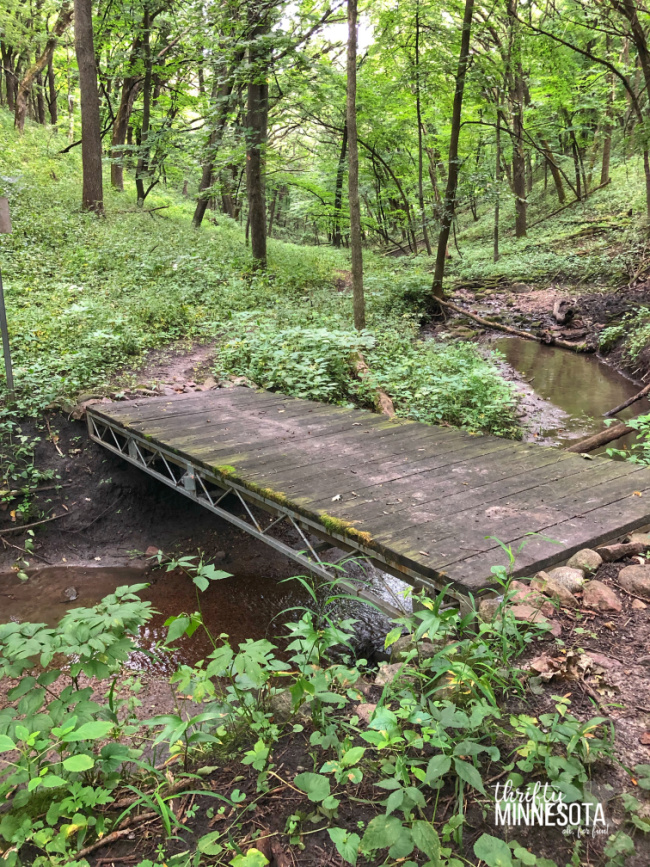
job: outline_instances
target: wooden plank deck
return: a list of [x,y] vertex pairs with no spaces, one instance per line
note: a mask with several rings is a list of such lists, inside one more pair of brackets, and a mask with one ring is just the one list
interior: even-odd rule
[[284,395],[238,387],[183,395],[90,406],[88,412],[91,436],[106,445],[92,425],[109,424],[113,430],[162,448],[181,464],[235,485],[254,499],[290,514],[306,529],[317,529],[324,539],[344,540],[350,548],[375,558],[379,565],[413,583],[419,577],[438,586],[449,583],[457,593],[479,592],[488,586],[491,566],[508,562],[496,539],[517,549],[523,541],[527,544],[517,556],[516,575],[532,574],[562,561],[579,549],[603,543],[650,522],[650,469],[602,458],[587,459],[558,450],[404,420],[389,420],[373,413],[290,398]]

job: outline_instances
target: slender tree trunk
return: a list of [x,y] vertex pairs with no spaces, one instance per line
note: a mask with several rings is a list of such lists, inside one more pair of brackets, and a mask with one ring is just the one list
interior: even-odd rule
[[149,135],[151,112],[152,82],[152,64],[150,32],[151,28],[150,10],[148,0],[146,0],[143,17],[143,50],[145,69],[143,88],[143,100],[142,121],[140,131],[139,149],[140,153],[136,169],[136,179],[137,205],[142,206],[146,197],[145,182],[148,178],[149,161],[147,140]]
[[267,237],[271,238],[271,235],[277,202],[278,196],[278,188],[277,185],[274,189],[269,214],[268,226],[267,231]]
[[37,112],[37,119],[39,124],[45,125],[46,119],[45,103],[43,81],[42,73],[39,72],[35,79],[36,102]]
[[[73,15],[73,8],[70,0],[65,0],[61,8],[53,29],[48,38],[43,51],[31,67],[27,71],[18,85],[15,102],[15,116],[14,121],[16,129],[21,133],[24,128],[24,124],[27,112],[28,100],[33,84],[37,77],[48,64],[58,40],[71,22]],[[76,14],[76,1],[74,10]]]
[[496,195],[494,211],[493,250],[493,262],[498,262],[500,257],[499,246],[500,212],[500,194],[501,172],[501,115],[499,109],[497,109],[497,115],[495,143],[495,187]]
[[75,28],[75,45],[78,69],[81,101],[82,136],[82,165],[83,179],[82,208],[103,215],[102,144],[101,140],[100,113],[93,33],[92,10],[92,0],[74,0]]
[[449,151],[449,163],[447,184],[439,234],[435,269],[432,290],[434,297],[444,298],[443,285],[447,247],[455,212],[457,189],[460,166],[458,150],[465,82],[469,58],[472,20],[475,0],[465,0],[464,15],[453,105]]
[[248,12],[250,29],[249,62],[251,79],[248,84],[247,103],[247,125],[248,129],[246,163],[246,175],[252,256],[258,267],[265,268],[267,263],[267,225],[265,195],[265,151],[267,140],[268,108],[268,49],[265,43],[268,27],[267,16],[269,11],[264,8],[256,8],[256,4],[250,3]]
[[524,145],[524,123],[523,118],[525,94],[523,70],[521,63],[521,33],[517,16],[519,0],[508,0],[508,14],[512,31],[512,67],[513,85],[511,97],[512,107],[513,148],[512,161],[512,178],[515,200],[515,234],[517,238],[525,237],[527,233],[527,202],[526,179],[526,165]]
[[354,324],[357,330],[363,330],[365,326],[365,305],[363,279],[363,261],[361,231],[361,217],[359,193],[359,165],[356,110],[357,0],[348,0],[347,95],[348,166],[348,197],[349,201],[351,265],[353,290]]
[[215,125],[208,139],[196,207],[193,218],[193,226],[199,229],[207,206],[207,199],[202,193],[212,185],[212,179],[214,172],[214,165],[217,151],[221,142],[232,103],[232,95],[234,87],[234,77],[236,70],[243,58],[243,52],[238,52],[235,57],[233,68],[230,74],[227,74],[221,84],[213,88],[211,98],[214,104],[215,98],[218,109]]
[[[124,190],[123,170],[123,147],[126,142],[129,121],[135,99],[139,90],[136,76],[129,74],[123,79],[120,97],[120,102],[113,125],[111,143],[111,183],[114,189],[120,191]],[[129,63],[129,69],[133,66],[141,50],[141,39],[138,35],[132,47]]]
[[566,197],[561,174],[556,163],[549,144],[546,139],[540,139],[547,166],[550,168],[554,182],[559,202],[561,205],[565,203]]
[[415,63],[416,104],[418,131],[418,195],[424,242],[428,255],[431,256],[432,252],[428,234],[424,203],[423,180],[423,145],[420,80],[419,45],[420,33],[419,0],[416,7]]
[[[0,42],[0,52],[4,73],[7,107],[13,113],[15,109],[15,80],[13,60],[14,60],[14,49],[6,45],[5,41]],[[2,77],[0,73],[0,82]]]
[[337,168],[335,188],[334,211],[335,209],[334,224],[334,228],[332,241],[334,247],[340,248],[342,243],[341,226],[342,211],[343,191],[343,183],[344,179],[348,137],[347,121],[344,125],[341,144],[341,148]]
[[47,79],[48,81],[48,109],[50,117],[50,123],[54,126],[56,126],[58,122],[58,115],[57,96],[55,78],[53,64],[53,59],[51,56],[48,63]]

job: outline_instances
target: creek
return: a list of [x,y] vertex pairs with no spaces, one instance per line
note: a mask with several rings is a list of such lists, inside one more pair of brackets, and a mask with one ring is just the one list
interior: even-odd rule
[[[547,427],[542,419],[541,434],[562,446],[603,429],[603,414],[639,392],[640,386],[592,354],[576,353],[516,337],[498,338],[491,346],[503,354],[507,362],[529,385],[538,396],[561,410],[561,414],[551,414]],[[642,399],[615,417],[622,421],[650,411],[650,401]],[[618,448],[627,443],[628,437],[611,444]]]

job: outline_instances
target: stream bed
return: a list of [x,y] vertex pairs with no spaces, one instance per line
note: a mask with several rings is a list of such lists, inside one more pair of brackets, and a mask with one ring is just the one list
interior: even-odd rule
[[[503,354],[507,362],[529,386],[534,393],[532,400],[537,396],[560,410],[546,414],[540,405],[541,417],[537,424],[539,440],[562,446],[602,430],[604,414],[638,392],[642,386],[629,379],[593,354],[576,353],[517,337],[504,337],[492,342],[490,346]],[[642,399],[618,415],[616,419],[625,420],[650,411],[650,401]],[[613,445],[619,448],[633,437],[618,440]]]

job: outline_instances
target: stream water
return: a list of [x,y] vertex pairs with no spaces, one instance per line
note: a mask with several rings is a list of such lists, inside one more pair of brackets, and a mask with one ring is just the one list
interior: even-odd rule
[[[603,429],[603,414],[637,393],[641,387],[591,354],[574,353],[521,338],[499,338],[491,345],[504,355],[509,365],[517,371],[539,397],[563,411],[559,425],[556,415],[551,422],[551,426],[543,429],[543,434],[562,445]],[[650,411],[650,404],[647,399],[642,399],[618,415],[617,419],[624,420]],[[621,440],[613,445],[619,447],[626,440]]]

